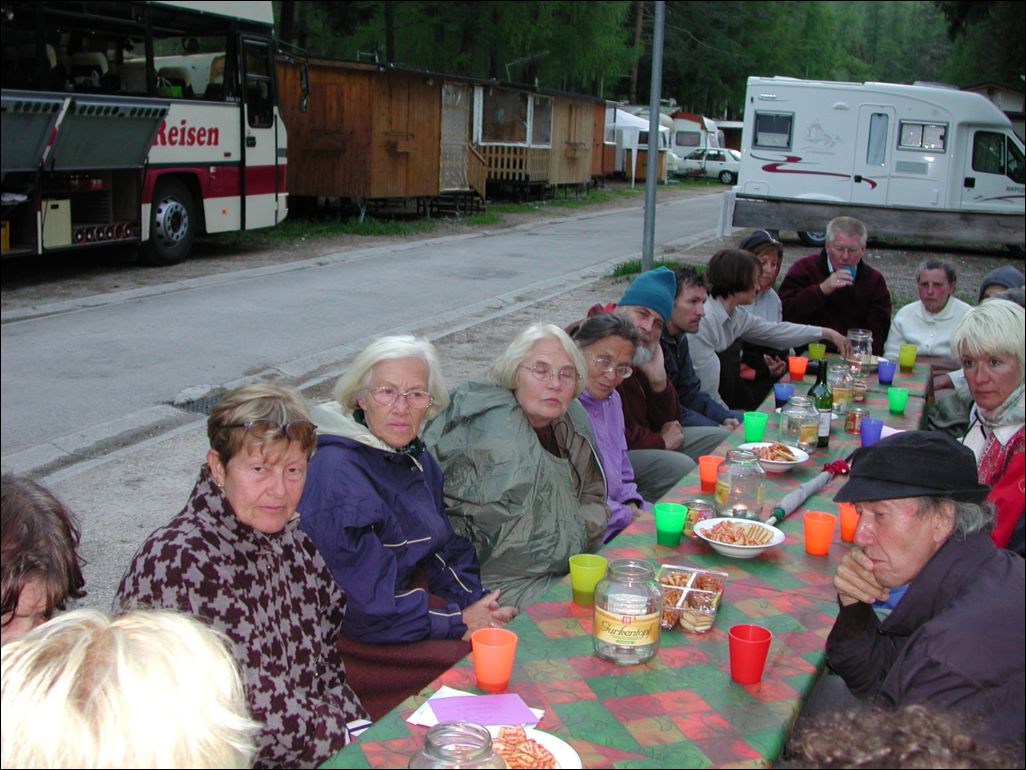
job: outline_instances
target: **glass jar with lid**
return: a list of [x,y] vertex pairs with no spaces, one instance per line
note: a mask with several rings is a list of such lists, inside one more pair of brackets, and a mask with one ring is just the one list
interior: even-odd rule
[[632,665],[644,662],[654,656],[659,646],[660,621],[663,605],[663,595],[655,580],[655,569],[649,562],[638,559],[616,559],[609,563],[606,576],[600,580],[595,589],[593,634],[595,652],[600,657],[620,665]]
[[865,329],[849,329],[847,333],[848,351],[848,361],[863,372],[868,373],[872,365],[872,331]]
[[766,475],[755,452],[737,449],[727,451],[725,461],[718,466],[715,494],[716,509],[719,515],[762,520]]
[[430,728],[425,736],[423,747],[411,759],[407,767],[414,768],[507,768],[507,764],[500,755],[494,752],[490,732],[484,727],[473,722],[441,722]]
[[846,362],[840,362],[829,365],[827,379],[832,392],[834,413],[840,415],[844,415],[853,400],[853,383],[852,374]]
[[816,448],[819,415],[811,399],[805,396],[793,396],[782,408],[779,421],[779,442],[795,447],[811,454]]

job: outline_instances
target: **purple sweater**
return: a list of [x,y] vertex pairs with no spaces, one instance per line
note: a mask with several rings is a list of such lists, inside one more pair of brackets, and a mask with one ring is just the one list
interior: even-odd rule
[[590,419],[595,445],[606,478],[607,490],[607,505],[611,512],[604,540],[608,540],[631,523],[634,514],[626,504],[632,502],[640,505],[647,510],[650,506],[642,498],[634,481],[634,471],[627,454],[623,408],[619,393],[614,390],[610,396],[602,400],[596,400],[585,389],[578,397]]

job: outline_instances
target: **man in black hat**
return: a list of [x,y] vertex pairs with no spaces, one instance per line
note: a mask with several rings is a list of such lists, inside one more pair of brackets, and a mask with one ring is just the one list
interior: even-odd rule
[[[835,501],[855,503],[860,515],[853,548],[843,559],[833,580],[841,609],[826,644],[827,660],[855,696],[895,708],[914,702],[962,714],[979,723],[976,735],[989,745],[1024,741],[1024,650],[1026,646],[1026,575],[1023,558],[995,547],[988,534],[994,516],[991,509],[982,505],[989,488],[978,483],[974,454],[948,435],[936,432],[911,431],[893,435],[855,453],[848,483],[835,495]],[[887,599],[890,589],[907,584],[909,588],[888,617],[880,621],[871,604]]]

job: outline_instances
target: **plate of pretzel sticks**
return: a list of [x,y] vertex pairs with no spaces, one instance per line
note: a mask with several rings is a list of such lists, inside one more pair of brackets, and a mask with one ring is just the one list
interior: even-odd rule
[[810,457],[808,453],[796,447],[789,446],[779,442],[752,442],[739,445],[741,449],[750,451],[756,454],[763,469],[768,473],[784,473],[789,471],[794,467],[808,461]]
[[695,524],[694,531],[697,536],[708,543],[715,551],[729,557],[743,559],[753,558],[771,548],[781,544],[785,538],[784,533],[775,527],[758,521],[732,518],[705,519]]

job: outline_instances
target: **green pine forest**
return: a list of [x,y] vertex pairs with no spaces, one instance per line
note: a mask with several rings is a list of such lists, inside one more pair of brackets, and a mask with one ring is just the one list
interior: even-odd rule
[[[828,2],[719,0],[711,2],[666,2],[661,97],[675,99],[683,109],[722,119],[740,119],[747,77],[780,75],[814,79],[908,83],[923,81],[963,86],[988,81],[1023,89],[1025,18],[1022,2],[925,0]],[[280,38],[308,50],[311,56],[376,61],[410,68],[525,83],[637,103],[649,102],[654,2],[496,0],[492,1],[352,0],[283,0],[274,3]]]

